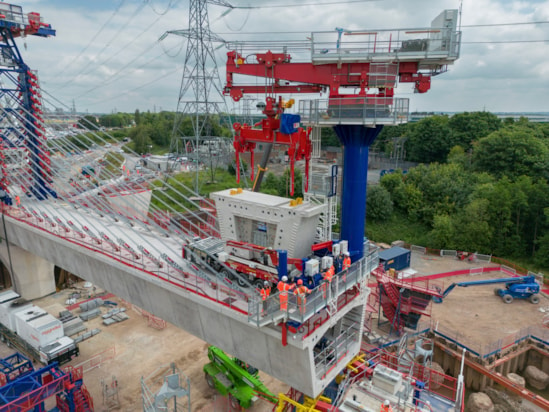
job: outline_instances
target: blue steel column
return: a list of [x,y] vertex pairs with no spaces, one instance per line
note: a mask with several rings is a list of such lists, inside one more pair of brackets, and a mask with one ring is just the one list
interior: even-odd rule
[[344,162],[341,216],[341,232],[340,239],[348,241],[350,254],[353,261],[363,257],[363,242],[365,231],[366,205],[366,194],[369,148],[383,128],[382,124],[372,128],[368,128],[361,125],[338,125],[333,127],[344,148]]

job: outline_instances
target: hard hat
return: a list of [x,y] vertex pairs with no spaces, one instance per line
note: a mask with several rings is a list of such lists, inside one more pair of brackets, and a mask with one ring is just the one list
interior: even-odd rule
[[346,256],[350,256],[350,254],[347,250],[346,252],[344,252],[345,257]]
[[288,277],[287,276],[283,276],[281,279],[282,282],[287,282],[288,281]]
[[269,286],[269,282],[268,281],[264,281],[264,286]]
[[303,285],[303,280],[301,279],[300,278],[297,282],[298,285]]
[[385,400],[383,404],[386,406],[389,406],[390,404],[389,400]]

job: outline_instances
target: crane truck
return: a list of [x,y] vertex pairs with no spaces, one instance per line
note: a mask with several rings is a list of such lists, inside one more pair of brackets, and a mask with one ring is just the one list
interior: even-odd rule
[[272,394],[258,377],[258,370],[236,358],[229,356],[220,349],[211,345],[208,349],[208,357],[211,362],[206,364],[203,368],[208,386],[218,391],[224,396],[228,396],[232,407],[236,409],[240,407],[244,409],[248,409],[260,398],[267,400],[269,402],[276,403],[279,399],[273,394]]
[[503,302],[510,303],[515,299],[527,299],[533,304],[538,304],[540,300],[540,286],[533,275],[529,275],[527,276],[493,279],[488,279],[453,283],[441,293],[441,296],[433,299],[436,303],[441,303],[443,298],[445,298],[456,286],[463,287],[475,286],[505,283],[505,288],[494,288],[494,294],[502,298]]

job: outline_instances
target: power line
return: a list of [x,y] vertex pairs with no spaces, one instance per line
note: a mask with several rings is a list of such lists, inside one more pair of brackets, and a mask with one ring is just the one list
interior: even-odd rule
[[167,73],[163,76],[158,77],[149,82],[146,83],[122,93],[120,93],[113,97],[108,99],[99,100],[88,104],[88,106],[93,106],[102,103],[114,100],[138,90],[142,89],[148,86],[166,78],[176,73],[180,72],[181,68],[177,67],[175,69]]
[[545,40],[513,40],[491,41],[477,41],[461,42],[461,44],[502,44],[523,43],[540,43],[549,42],[549,38]]
[[125,1],[126,0],[121,0],[119,4],[111,15],[105,22],[98,31],[92,38],[89,42],[79,53],[76,57],[74,57],[70,63],[65,65],[65,67],[57,76],[61,75],[66,71],[68,67],[72,67],[73,63],[83,55],[91,45],[108,25],[120,10]]
[[233,9],[255,9],[276,8],[282,8],[310,6],[336,5],[356,3],[372,2],[381,0],[345,0],[343,1],[322,2],[304,3],[298,3],[278,5],[251,6],[234,6]]
[[549,21],[537,21],[533,22],[523,22],[503,23],[479,24],[471,25],[463,25],[460,27],[483,27],[504,26],[509,26],[526,25],[545,24],[549,24]]
[[[467,25],[462,25],[462,27],[472,28],[479,27],[486,27],[509,26],[528,25],[545,24],[549,24],[549,21],[536,21],[534,22],[524,22],[502,23],[485,24]],[[237,34],[251,34],[255,35],[260,34],[310,34],[312,31],[262,31],[246,32],[242,31]],[[219,32],[216,34],[223,35],[227,35],[236,34],[233,32]]]
[[[143,2],[137,8],[132,15],[118,30],[115,34],[103,47],[100,51],[95,57],[97,58],[102,55],[105,50],[111,45],[112,41],[118,37],[119,35],[128,25],[141,11],[145,6],[147,2]],[[79,75],[90,72],[90,70],[85,71],[92,65],[89,64],[72,77],[71,79],[67,81],[59,87],[65,87],[69,84],[73,82]]]

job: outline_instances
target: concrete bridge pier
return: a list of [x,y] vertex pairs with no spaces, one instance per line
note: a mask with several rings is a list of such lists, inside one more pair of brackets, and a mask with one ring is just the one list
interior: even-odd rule
[[55,292],[54,264],[15,245],[7,243],[2,236],[0,247],[0,259],[10,273],[13,289],[23,297],[28,300],[36,299],[50,294]]

